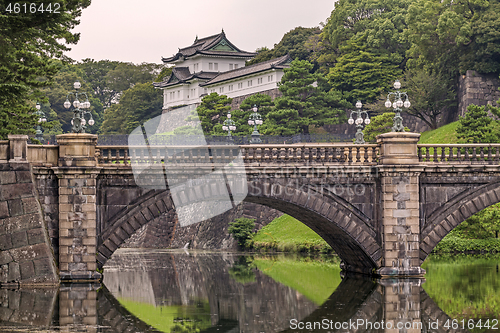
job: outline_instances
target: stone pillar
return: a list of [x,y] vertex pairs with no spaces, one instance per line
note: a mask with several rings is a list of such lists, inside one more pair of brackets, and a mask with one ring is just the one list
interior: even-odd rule
[[420,230],[419,207],[419,178],[422,168],[419,164],[417,152],[417,143],[421,134],[411,133],[392,132],[379,135],[377,140],[381,147],[380,156],[380,167],[382,195],[382,237],[384,252],[381,268],[376,272],[382,276],[422,276],[426,273],[420,266],[419,252]]
[[96,135],[80,133],[58,135],[57,139],[60,146],[58,167],[54,171],[58,177],[59,187],[59,267],[61,280],[78,281],[98,280],[102,275],[97,272],[96,253],[97,238],[96,211],[96,179],[100,171],[95,156]]
[[14,135],[8,134],[9,146],[9,163],[27,163],[27,145],[28,135]]
[[72,284],[74,285],[63,286],[60,288],[59,295],[59,321],[61,327],[77,325],[85,326],[85,332],[97,332],[98,328],[97,301],[97,291],[101,284]]
[[409,278],[405,279],[382,279],[378,282],[384,287],[383,294],[383,305],[384,313],[383,320],[385,324],[385,328],[384,332],[391,333],[419,333],[428,331],[424,326],[429,323],[423,323],[421,319],[421,298],[420,300],[421,284],[426,280],[418,278]]

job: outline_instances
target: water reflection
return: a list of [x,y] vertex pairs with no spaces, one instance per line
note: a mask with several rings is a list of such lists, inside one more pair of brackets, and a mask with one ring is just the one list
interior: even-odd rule
[[[58,289],[7,290],[0,288],[0,332],[38,332],[43,329],[49,332],[282,332],[447,332],[444,324],[449,318],[425,292],[420,279],[398,279],[377,281],[359,276],[340,276],[338,265],[330,262],[270,257],[246,257],[218,253],[214,254],[200,253],[190,254],[161,251],[149,251],[125,250],[115,255],[105,268],[104,285],[86,284],[63,285]],[[321,324],[309,330],[308,325]],[[438,327],[430,326],[439,319]],[[346,328],[344,323],[357,323]],[[402,329],[393,329],[399,324]],[[461,332],[450,328],[450,332]]]

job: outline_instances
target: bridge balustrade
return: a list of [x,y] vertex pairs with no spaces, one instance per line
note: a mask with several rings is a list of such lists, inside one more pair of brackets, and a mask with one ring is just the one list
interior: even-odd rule
[[288,145],[281,144],[256,145],[242,146],[216,145],[195,147],[191,146],[109,146],[100,145],[96,147],[96,154],[99,164],[104,165],[112,164],[116,166],[127,166],[133,163],[222,163],[231,163],[240,153],[244,163],[327,163],[376,165],[379,147],[377,144],[356,145],[322,144]]
[[450,163],[461,163],[468,164],[472,163],[485,164],[498,164],[500,160],[500,144],[437,144],[417,144],[419,162]]

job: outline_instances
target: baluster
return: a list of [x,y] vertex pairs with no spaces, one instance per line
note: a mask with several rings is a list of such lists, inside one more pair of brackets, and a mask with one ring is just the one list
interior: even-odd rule
[[484,147],[480,147],[480,157],[479,159],[482,163],[484,160]]
[[465,147],[465,161],[470,162],[469,149],[469,147]]
[[473,149],[472,151],[473,155],[472,160],[474,162],[478,161],[477,157],[477,153],[475,145],[472,149]]
[[417,145],[417,152],[419,161],[422,162],[422,151],[423,147],[418,147]]
[[348,162],[351,163],[352,163],[353,159],[352,161],[352,148],[350,145],[348,148]]
[[108,155],[107,153],[108,159],[108,163],[112,163],[112,160],[111,149],[108,148],[107,151]]
[[424,148],[426,152],[426,162],[429,162],[430,160],[430,147],[424,147]]
[[453,149],[454,149],[451,145],[449,148],[449,154],[448,161],[452,161],[454,160],[453,157]]
[[433,156],[433,162],[438,162],[438,147],[436,146],[432,149],[434,149]]
[[361,147],[359,146],[354,147],[356,148],[356,161],[357,163],[361,162],[361,157],[360,155]]
[[441,148],[441,162],[445,162],[446,160],[446,156],[445,152],[446,148],[447,147],[443,146]]
[[500,150],[498,146],[496,147],[495,148],[495,162],[498,163],[500,158]]
[[493,161],[492,156],[492,146],[488,146],[488,154],[487,161],[488,159],[488,164],[492,164]]
[[364,162],[367,163],[369,162],[368,153],[368,147],[364,147]]

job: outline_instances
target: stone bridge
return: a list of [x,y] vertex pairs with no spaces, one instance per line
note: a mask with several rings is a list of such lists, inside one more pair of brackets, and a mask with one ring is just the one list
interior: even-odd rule
[[[419,133],[387,133],[379,136],[377,144],[311,144],[190,147],[158,146],[96,146],[97,137],[89,134],[66,134],[58,136],[58,145],[27,145],[24,137],[12,136],[11,141],[0,141],[0,165],[3,171],[0,186],[0,262],[3,268],[2,282],[23,280],[23,271],[40,275],[46,271],[30,257],[16,255],[15,249],[24,246],[33,247],[29,237],[32,232],[26,223],[12,227],[19,218],[12,213],[14,208],[23,205],[16,215],[33,213],[23,201],[30,190],[26,186],[19,190],[19,177],[14,175],[19,165],[29,165],[44,221],[62,280],[92,280],[100,277],[96,270],[104,265],[118,247],[146,223],[165,217],[171,221],[170,235],[184,226],[180,222],[180,208],[173,203],[186,201],[203,203],[208,197],[216,201],[229,193],[232,203],[242,200],[268,206],[293,216],[311,228],[329,243],[342,260],[343,270],[383,276],[422,276],[426,272],[419,267],[439,241],[450,231],[473,214],[500,201],[500,145],[418,145]],[[224,181],[206,186],[177,187],[174,194],[171,180],[181,183],[218,169],[224,169]],[[134,166],[141,166],[141,177],[134,177]],[[237,157],[242,163],[232,164]],[[246,185],[241,182],[242,171]],[[169,171],[168,183],[164,176]],[[21,265],[30,259],[33,263]]]

